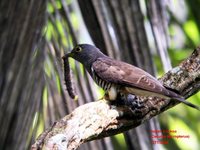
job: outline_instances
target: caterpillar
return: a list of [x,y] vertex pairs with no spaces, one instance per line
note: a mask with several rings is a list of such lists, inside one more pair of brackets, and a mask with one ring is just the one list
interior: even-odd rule
[[71,98],[76,100],[78,98],[76,93],[73,87],[71,76],[70,68],[69,63],[68,57],[64,56],[62,57],[64,64],[64,78],[67,90],[69,94],[69,95]]

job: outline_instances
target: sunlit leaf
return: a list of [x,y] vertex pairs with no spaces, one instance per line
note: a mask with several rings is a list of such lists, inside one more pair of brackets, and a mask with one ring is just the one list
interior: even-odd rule
[[51,73],[52,69],[51,70],[52,66],[51,68],[52,64],[52,61],[51,63],[49,59],[45,59],[47,60],[44,62],[44,70],[48,77],[51,77]]
[[47,6],[47,10],[49,13],[53,13],[54,11],[54,9],[51,3],[48,3]]
[[115,140],[113,141],[114,143],[113,144],[116,150],[126,150],[127,148],[126,142],[124,136],[124,134],[120,133],[122,134],[118,134],[113,137]]
[[61,4],[60,0],[56,0],[55,2],[56,6],[57,9],[61,9],[62,8],[62,4]]
[[175,130],[176,132],[177,133],[173,133],[172,136],[190,136],[187,138],[182,137],[176,138],[172,138],[172,140],[174,140],[180,148],[181,149],[198,149],[198,143],[197,145],[198,141],[197,137],[194,130],[193,132],[182,120],[173,118],[171,117],[169,117],[169,130]]
[[48,22],[46,27],[45,30],[46,39],[49,41],[51,40],[52,34],[53,29],[54,31],[52,23]]
[[61,87],[60,76],[59,78],[58,74],[56,74],[56,82],[57,88],[59,93],[61,93]]
[[44,108],[46,108],[48,103],[48,91],[46,85],[43,91],[42,97],[43,103]]
[[80,21],[79,21],[77,16],[76,13],[74,13],[74,12],[70,14],[72,24],[73,24],[74,29],[78,29]]
[[185,23],[184,24],[184,29],[187,34],[197,46],[198,42],[199,44],[200,38],[198,30],[196,23],[192,20],[190,20]]

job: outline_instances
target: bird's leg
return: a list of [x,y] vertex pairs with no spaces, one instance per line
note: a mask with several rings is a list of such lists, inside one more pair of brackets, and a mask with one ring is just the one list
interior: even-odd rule
[[104,94],[103,99],[108,100],[109,100],[109,97],[108,92],[105,92],[105,96]]
[[136,117],[140,117],[142,118],[144,114],[143,112],[143,108],[145,108],[144,103],[144,102],[139,99],[134,95],[132,94],[128,94],[118,93],[117,96],[118,97],[114,100],[110,100],[105,98],[106,96],[106,95],[105,93],[104,99],[108,101],[113,105],[121,107],[119,106],[125,106],[129,108],[130,108],[130,109]]

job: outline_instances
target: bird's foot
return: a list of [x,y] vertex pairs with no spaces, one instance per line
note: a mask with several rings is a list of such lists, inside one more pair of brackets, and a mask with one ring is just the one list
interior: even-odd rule
[[98,101],[102,100],[109,101],[109,97],[107,93],[105,93],[102,97],[98,98],[97,102]]
[[96,101],[105,100],[104,96],[103,97],[96,99],[98,100]]

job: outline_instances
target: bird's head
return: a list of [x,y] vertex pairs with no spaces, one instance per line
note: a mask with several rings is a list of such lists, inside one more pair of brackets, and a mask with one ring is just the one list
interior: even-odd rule
[[105,56],[99,49],[94,46],[87,44],[80,44],[76,46],[72,49],[72,51],[71,52],[66,54],[65,57],[71,57],[80,62],[86,67],[90,67],[91,65],[97,58]]

